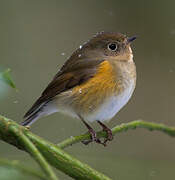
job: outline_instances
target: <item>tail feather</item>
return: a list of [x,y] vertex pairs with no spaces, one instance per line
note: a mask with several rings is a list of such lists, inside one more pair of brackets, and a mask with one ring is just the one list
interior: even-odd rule
[[34,113],[39,109],[40,109],[48,103],[50,101],[42,102],[40,99],[40,97],[33,105],[26,113],[24,116],[24,118],[26,118],[30,116],[30,115]]
[[24,120],[21,124],[23,126],[29,126],[33,123],[38,119],[37,116],[38,115],[33,116],[32,118],[28,118]]
[[41,115],[42,111],[42,108],[44,107],[40,107],[27,116],[24,116],[25,120],[20,124],[23,126],[28,126],[35,122]]
[[24,116],[24,121],[20,124],[23,126],[29,126],[33,123],[38,119],[41,117],[54,113],[58,111],[57,106],[52,102],[54,101],[48,101],[40,104],[36,104],[36,102],[32,107]]

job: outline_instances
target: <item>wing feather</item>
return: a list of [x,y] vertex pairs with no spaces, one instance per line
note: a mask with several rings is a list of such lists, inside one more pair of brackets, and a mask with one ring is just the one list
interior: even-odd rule
[[41,107],[43,103],[44,105],[50,101],[57,95],[72,88],[85,82],[90,78],[93,77],[96,72],[98,65],[104,60],[96,60],[90,59],[92,60],[86,59],[79,59],[75,62],[73,63],[70,58],[63,66],[59,72],[57,73],[53,79],[46,88],[43,92],[40,98],[38,99],[24,116],[24,118],[26,118],[30,116],[34,113]]

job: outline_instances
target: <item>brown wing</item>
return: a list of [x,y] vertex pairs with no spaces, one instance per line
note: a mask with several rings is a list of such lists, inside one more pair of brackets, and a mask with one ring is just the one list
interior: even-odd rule
[[56,75],[51,82],[43,92],[41,96],[34,104],[25,115],[24,118],[28,117],[29,116],[34,112],[36,112],[39,107],[40,110],[40,107],[51,100],[57,95],[74,87],[83,83],[89,79],[89,78],[93,77],[96,72],[97,66],[104,60],[85,59],[85,58],[74,60],[70,58],[63,66],[61,69]]

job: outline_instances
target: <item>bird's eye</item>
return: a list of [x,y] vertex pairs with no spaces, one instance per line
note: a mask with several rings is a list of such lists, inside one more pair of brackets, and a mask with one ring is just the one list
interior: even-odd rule
[[108,44],[108,49],[112,51],[116,51],[117,49],[117,44],[115,43],[112,43]]

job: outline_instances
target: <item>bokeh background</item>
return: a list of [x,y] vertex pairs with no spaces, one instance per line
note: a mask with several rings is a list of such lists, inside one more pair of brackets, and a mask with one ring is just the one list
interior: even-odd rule
[[[139,119],[175,126],[175,19],[175,1],[127,0],[113,0],[109,1],[101,0],[91,0],[87,1],[75,0],[64,1],[54,0],[32,0],[28,1],[24,0],[0,0],[0,71],[10,67],[12,71],[12,75],[19,92],[1,85],[0,104],[0,114],[4,115],[18,122],[22,122],[22,117],[66,60],[77,47],[93,36],[96,32],[103,31],[118,31],[126,34],[129,36],[138,35],[138,39],[133,44],[134,59],[137,67],[137,87],[131,100],[108,125],[112,127],[118,124]],[[85,146],[80,143],[66,149],[66,151],[72,154],[77,158],[109,176],[113,179],[129,180],[154,180],[175,179],[175,139],[172,138],[160,132],[152,132],[142,129],[138,129],[118,134],[112,142],[105,148],[99,145],[93,144]],[[78,120],[69,118],[59,113],[43,118],[33,125],[31,131],[55,143],[57,143],[68,137],[84,133],[86,129],[82,123]],[[19,159],[27,165],[38,168],[34,161],[25,153],[3,142],[0,142],[0,157],[5,157],[9,159]],[[57,173],[61,179],[70,180],[70,178],[61,173]],[[93,124],[94,128],[98,129],[97,124]]]

